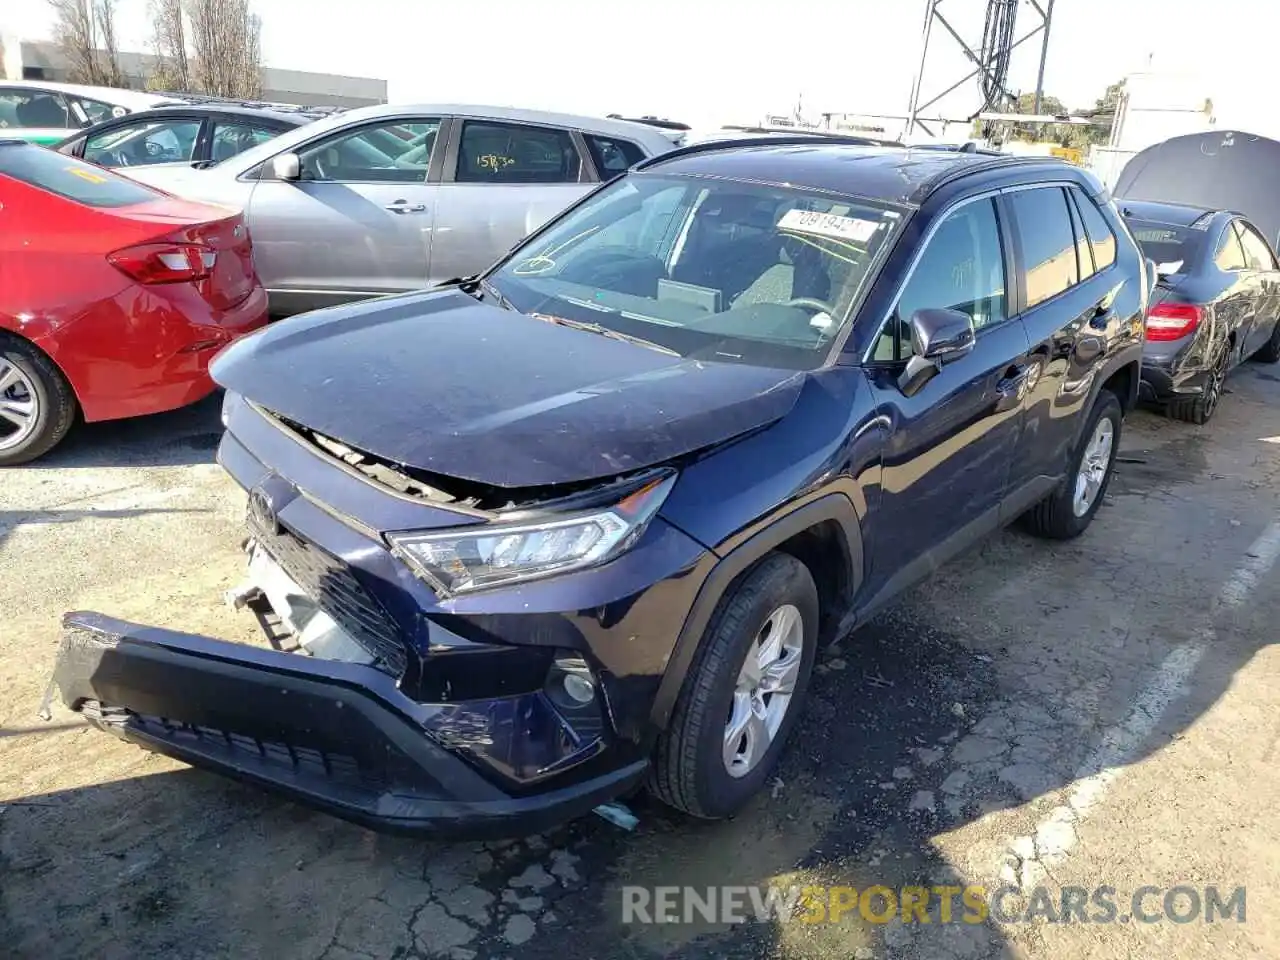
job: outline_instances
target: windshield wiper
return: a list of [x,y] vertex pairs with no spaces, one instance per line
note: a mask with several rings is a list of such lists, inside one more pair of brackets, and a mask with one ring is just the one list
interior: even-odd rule
[[594,333],[613,339],[649,348],[671,356],[682,356],[678,352],[665,346],[643,338],[615,330],[593,322],[574,320],[558,316],[541,313],[533,313],[529,315],[548,322],[576,329]]
[[499,289],[486,279],[479,279],[479,285],[485,295],[493,297],[499,307],[516,312],[516,308],[504,294]]

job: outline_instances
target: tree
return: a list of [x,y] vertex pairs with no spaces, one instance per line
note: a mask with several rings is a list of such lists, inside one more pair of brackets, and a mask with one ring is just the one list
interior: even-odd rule
[[186,92],[192,89],[191,69],[188,56],[184,14],[182,0],[150,0],[149,9],[153,24],[151,44],[155,59],[155,65],[147,83],[149,89],[177,92]]
[[122,86],[125,81],[119,64],[114,18],[115,12],[115,0],[47,0],[54,16],[53,37],[69,63],[68,77],[71,81],[95,85]]
[[252,13],[248,0],[186,0],[185,7],[190,26],[192,57],[191,69],[194,86],[202,92],[221,97],[258,97],[261,93],[260,19]]

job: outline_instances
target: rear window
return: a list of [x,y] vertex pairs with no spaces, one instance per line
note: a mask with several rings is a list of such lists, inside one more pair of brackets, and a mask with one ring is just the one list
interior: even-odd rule
[[0,145],[0,174],[88,206],[98,208],[117,208],[151,202],[163,195],[148,187],[81,160],[33,145],[19,144]]
[[1204,242],[1204,231],[1196,228],[1137,219],[1127,219],[1127,223],[1145,256],[1160,264],[1183,261],[1189,264],[1194,263]]

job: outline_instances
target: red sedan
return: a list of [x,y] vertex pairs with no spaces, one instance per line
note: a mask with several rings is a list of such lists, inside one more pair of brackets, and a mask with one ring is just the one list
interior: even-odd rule
[[168,411],[199,400],[214,390],[207,365],[220,348],[267,322],[267,297],[253,266],[251,242],[242,215],[225,208],[185,201],[85,162],[20,141],[0,140],[0,467],[38,458],[62,440],[78,413],[88,422]]

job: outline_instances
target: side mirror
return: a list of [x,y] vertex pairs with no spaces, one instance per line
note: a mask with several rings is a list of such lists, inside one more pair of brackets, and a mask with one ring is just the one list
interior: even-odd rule
[[295,181],[301,178],[301,162],[299,156],[295,153],[290,152],[275,156],[271,162],[271,169],[275,179],[286,181]]
[[916,311],[910,322],[913,354],[898,381],[899,388],[905,396],[913,396],[948,363],[953,362],[971,352],[976,344],[976,334],[973,320],[969,315],[957,310],[927,308]]

